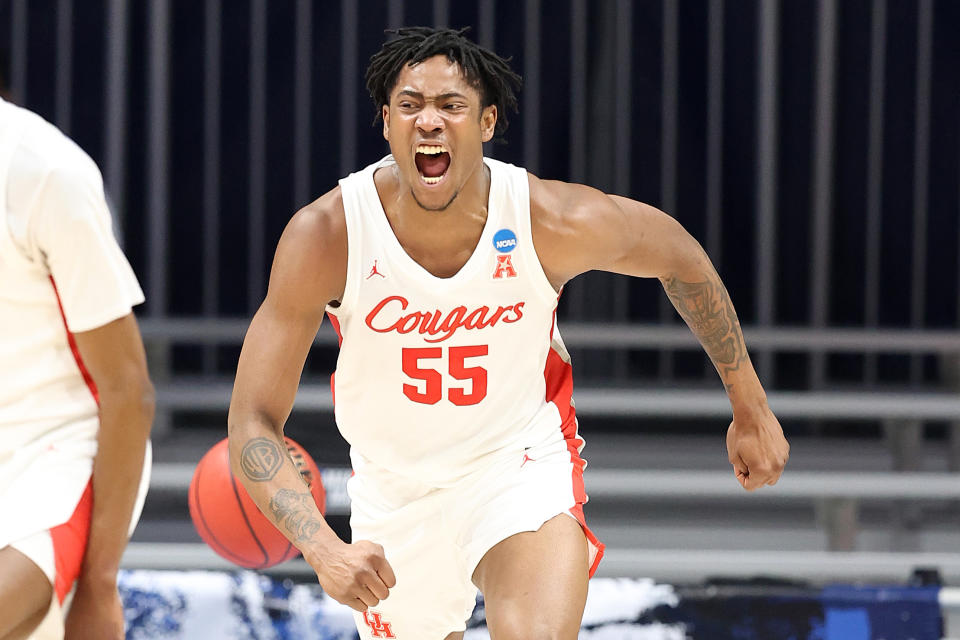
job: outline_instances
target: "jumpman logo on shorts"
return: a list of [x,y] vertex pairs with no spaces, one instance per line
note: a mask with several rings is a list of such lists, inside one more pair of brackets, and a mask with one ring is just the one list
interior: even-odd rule
[[378,260],[374,260],[372,268],[369,274],[366,279],[371,279],[375,274],[385,279],[385,275],[381,273],[378,269]]

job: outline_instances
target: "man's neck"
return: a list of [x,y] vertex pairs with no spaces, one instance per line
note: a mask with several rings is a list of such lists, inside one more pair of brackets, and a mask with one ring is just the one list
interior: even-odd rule
[[389,179],[388,186],[390,193],[386,194],[391,202],[384,199],[385,204],[392,209],[391,213],[409,220],[423,221],[428,224],[449,221],[467,220],[480,214],[485,219],[489,196],[490,184],[490,169],[482,162],[478,168],[454,195],[448,205],[441,209],[429,209],[422,206],[417,200],[409,186],[405,184],[395,166]]

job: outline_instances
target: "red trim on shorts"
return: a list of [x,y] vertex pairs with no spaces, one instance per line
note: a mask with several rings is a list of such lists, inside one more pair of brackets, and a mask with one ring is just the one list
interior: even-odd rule
[[343,337],[342,336],[339,320],[331,313],[327,312],[327,316],[329,319],[337,335],[338,339],[338,347],[342,346]]
[[54,587],[58,602],[62,604],[66,595],[71,589],[81,572],[85,552],[89,536],[92,512],[93,496],[91,479],[87,485],[73,513],[68,521],[51,529],[50,533],[53,545],[55,564],[55,576]]
[[56,284],[52,274],[49,278],[52,285],[67,337],[68,343],[76,363],[81,374],[97,405],[99,406],[99,396],[97,387],[92,377],[89,373],[83,361],[78,349],[73,333],[69,330]]
[[[338,337],[338,348],[342,346],[343,339],[339,321],[333,314],[327,312],[327,315]],[[335,371],[331,374],[330,383],[332,400],[335,405]]]
[[[583,506],[587,499],[583,478],[583,470],[587,463],[578,454],[585,441],[578,437],[576,413],[572,400],[573,381],[571,364],[563,360],[559,353],[551,346],[547,355],[544,372],[546,387],[546,400],[555,404],[561,416],[561,429],[573,464],[572,481],[575,506],[570,509],[570,513],[578,520],[588,540],[598,550],[588,573],[592,578],[604,553],[605,547],[586,525]],[[554,321],[551,327],[551,339],[553,332],[556,312],[554,312]]]

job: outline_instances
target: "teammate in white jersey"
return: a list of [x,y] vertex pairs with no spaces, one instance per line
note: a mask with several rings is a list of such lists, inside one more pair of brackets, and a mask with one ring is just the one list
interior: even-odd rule
[[[114,238],[99,170],[80,148],[40,116],[0,99],[0,639],[123,639],[125,621],[117,588],[117,572],[143,477],[147,439],[153,415],[153,392],[146,368],[144,350],[131,308],[144,300],[138,282]],[[72,602],[64,620],[61,605],[72,588]]]
[[[360,638],[461,639],[478,588],[484,594],[487,625],[493,638],[577,638],[589,581],[603,548],[584,523],[582,472],[569,362],[554,321],[557,298],[566,281],[591,269],[660,279],[669,297],[711,357],[729,394],[734,417],[727,434],[728,455],[737,478],[748,491],[778,481],[790,450],[750,362],[730,298],[702,248],[674,219],[647,205],[585,186],[541,179],[518,168],[482,158],[482,144],[504,129],[519,80],[505,61],[450,29],[404,28],[371,59],[366,83],[381,114],[391,156],[341,181],[339,186],[295,214],[280,240],[265,301],[253,319],[241,353],[229,419],[233,469],[259,506],[302,551],[328,594],[355,609]],[[351,446],[352,544],[340,541],[321,517],[292,464],[281,457],[283,425],[293,405],[304,360],[326,311],[342,339],[333,385],[337,426]]]

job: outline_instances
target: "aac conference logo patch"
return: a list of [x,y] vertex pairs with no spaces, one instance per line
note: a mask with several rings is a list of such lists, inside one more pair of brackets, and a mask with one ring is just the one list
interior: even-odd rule
[[501,253],[508,253],[514,250],[517,245],[517,239],[516,235],[511,229],[503,228],[496,232],[493,239],[493,244],[496,250]]

